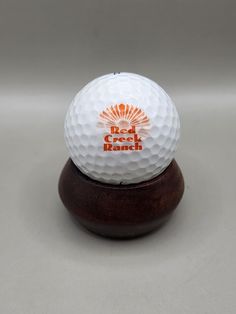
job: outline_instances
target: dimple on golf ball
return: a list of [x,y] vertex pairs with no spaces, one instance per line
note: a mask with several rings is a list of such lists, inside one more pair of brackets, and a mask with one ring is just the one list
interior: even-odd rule
[[68,110],[65,121],[65,139],[72,161],[84,174],[97,181],[112,184],[128,184],[137,183],[148,180],[160,174],[170,164],[173,159],[179,137],[180,122],[178,114],[174,104],[164,90],[152,80],[137,74],[119,72],[102,76],[88,83],[74,98]]

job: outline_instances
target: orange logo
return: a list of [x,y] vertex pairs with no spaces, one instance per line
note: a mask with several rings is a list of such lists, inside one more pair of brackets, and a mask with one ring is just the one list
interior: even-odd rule
[[142,142],[148,134],[148,130],[150,125],[149,119],[142,109],[132,105],[126,104],[118,104],[109,107],[100,113],[98,127],[107,129],[107,131],[104,135],[104,141],[103,150],[107,152],[112,151],[143,150]]

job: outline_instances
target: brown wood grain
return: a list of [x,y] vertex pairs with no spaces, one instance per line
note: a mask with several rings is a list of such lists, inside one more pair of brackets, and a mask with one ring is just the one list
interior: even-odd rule
[[124,185],[117,185],[105,184],[91,179],[83,174],[74,164],[70,158],[66,164],[61,174],[59,182],[59,194],[65,206],[76,219],[89,230],[101,235],[108,237],[119,238],[129,238],[139,236],[152,231],[166,221],[177,206],[181,199],[184,191],[184,180],[180,169],[174,159],[165,171],[158,176],[150,180],[136,184]]

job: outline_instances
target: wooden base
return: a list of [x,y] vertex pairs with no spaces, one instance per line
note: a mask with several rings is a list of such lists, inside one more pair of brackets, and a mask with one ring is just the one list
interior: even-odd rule
[[106,237],[119,238],[131,238],[143,235],[152,231],[158,227],[166,221],[179,203],[182,197],[184,190],[184,180],[180,169],[174,159],[165,171],[158,176],[150,180],[136,184],[126,185],[116,185],[106,184],[93,180],[86,176],[75,166],[73,162],[69,158],[61,174],[59,182],[59,194],[65,206],[74,217],[84,226],[91,231],[98,234]]

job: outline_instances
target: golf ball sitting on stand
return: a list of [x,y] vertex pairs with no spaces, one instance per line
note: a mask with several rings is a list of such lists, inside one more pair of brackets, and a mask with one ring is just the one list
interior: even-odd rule
[[65,119],[65,140],[72,160],[82,173],[95,180],[111,184],[128,184],[137,183],[151,179],[163,172],[173,159],[179,137],[180,122],[176,108],[170,98],[160,86],[148,78],[135,74],[121,72],[105,75],[90,82],[76,95],[70,106]]

